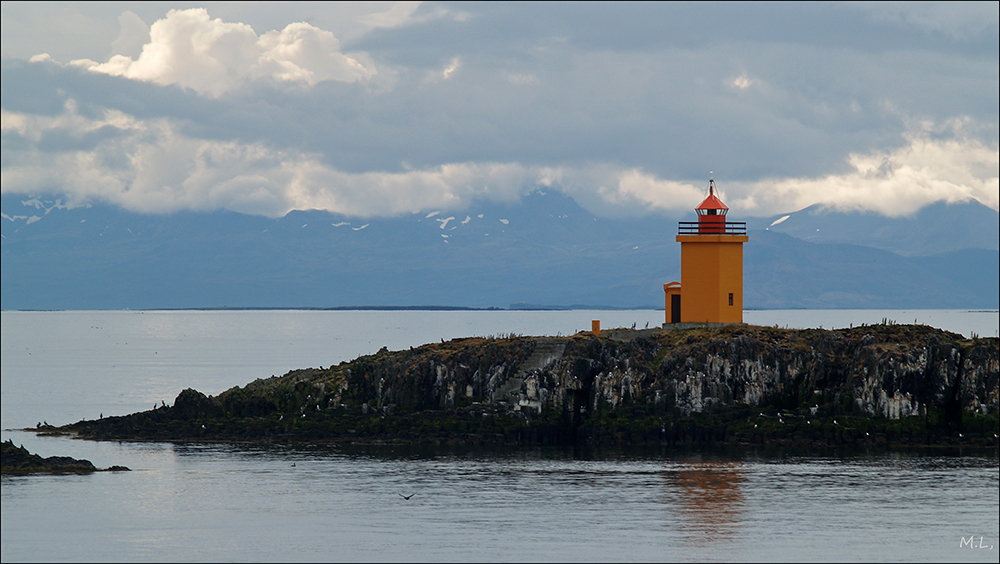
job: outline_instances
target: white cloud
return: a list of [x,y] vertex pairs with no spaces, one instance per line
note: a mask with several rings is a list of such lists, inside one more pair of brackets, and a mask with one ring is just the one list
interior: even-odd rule
[[[1000,154],[997,143],[987,144],[963,133],[963,128],[973,129],[965,118],[944,124],[922,123],[905,136],[903,145],[895,150],[850,154],[846,171],[817,178],[774,178],[751,183],[729,180],[716,174],[721,196],[736,217],[766,216],[802,209],[815,203],[839,209],[872,211],[891,216],[910,215],[924,206],[937,201],[958,202],[973,198],[994,209],[1000,209]],[[543,168],[538,172],[537,185],[560,188],[594,211],[624,210],[626,214],[641,209],[671,213],[691,211],[707,194],[707,176],[703,182],[686,182],[663,179],[641,170],[604,165],[581,168]]]
[[265,75],[292,82],[301,82],[312,85],[325,80],[333,80],[349,82],[370,78],[373,72],[356,60],[339,53],[339,41],[329,32],[318,29],[306,23],[292,23],[280,32],[270,31],[261,36],[258,43],[263,52],[259,57],[257,70]]
[[148,40],[137,59],[123,54],[113,55],[105,64],[83,59],[69,63],[98,72],[166,85],[174,84],[217,97],[250,81],[264,79],[297,84],[312,85],[325,80],[352,82],[370,79],[376,72],[372,65],[366,66],[354,58],[340,53],[340,42],[332,33],[302,22],[289,24],[281,31],[273,30],[258,36],[247,24],[223,22],[220,18],[212,19],[203,7],[185,10],[172,10],[150,27]]
[[179,134],[173,125],[162,119],[143,121],[109,110],[101,119],[89,119],[76,114],[75,104],[69,102],[65,114],[51,118],[4,112],[0,121],[4,133],[16,131],[27,139],[38,140],[44,137],[82,138],[86,133],[111,128],[119,133],[89,149],[58,152],[35,151],[18,153],[15,164],[4,168],[2,172],[3,192],[64,193],[71,202],[103,200],[137,211],[159,213],[185,209],[217,209],[235,203],[239,210],[251,213],[266,213],[281,205],[284,187],[272,173],[285,156],[258,145],[190,139]]
[[682,210],[686,211],[692,209],[699,204],[704,197],[703,190],[699,187],[690,184],[658,179],[637,169],[620,172],[617,185],[610,188],[601,187],[600,191],[607,202],[622,204],[629,200],[633,200],[651,209],[678,211]]
[[439,70],[435,69],[426,71],[424,75],[423,84],[429,84],[439,83],[452,79],[457,71],[462,67],[462,60],[458,57],[453,57],[444,68]]
[[944,140],[921,131],[908,134],[905,145],[893,151],[849,155],[850,171],[816,178],[789,178],[764,181],[740,187],[741,196],[729,205],[755,215],[765,215],[800,209],[817,203],[841,210],[868,210],[891,216],[908,215],[935,201],[958,202],[973,198],[994,209],[1000,208],[1000,152],[995,142],[990,146],[978,140],[957,135]]
[[36,144],[46,138],[83,138],[87,133],[112,128],[118,133],[87,149],[47,152],[32,150],[11,154],[10,164],[2,170],[2,192],[66,194],[75,201],[102,200],[141,212],[167,212],[183,209],[203,210],[224,208],[247,213],[280,216],[293,209],[323,209],[358,216],[394,215],[427,209],[460,207],[479,196],[502,201],[516,201],[523,187],[532,185],[531,169],[514,164],[482,163],[458,163],[400,173],[381,172],[347,173],[328,166],[318,154],[279,151],[257,143],[195,139],[184,135],[179,128],[165,119],[139,120],[118,112],[107,112],[99,120],[79,116],[71,100],[61,115],[49,117],[3,111],[0,120],[4,134],[15,133]]
[[[107,110],[95,118],[82,114],[70,98],[61,113],[51,116],[1,110],[0,127],[5,137],[5,165],[2,171],[2,192],[65,195],[72,201],[102,200],[141,212],[166,212],[183,209],[224,209],[278,217],[293,209],[324,209],[352,216],[387,216],[436,210],[461,210],[476,200],[511,201],[538,187],[557,189],[573,197],[585,207],[600,215],[625,215],[639,211],[654,211],[667,214],[688,213],[705,197],[707,179],[681,180],[663,178],[636,167],[607,163],[546,166],[507,162],[454,162],[395,172],[380,170],[350,172],[334,168],[323,155],[294,148],[279,149],[260,142],[193,138],[181,124],[166,118],[141,119],[118,110]],[[850,154],[845,171],[813,178],[777,178],[747,183],[716,175],[721,195],[737,217],[764,216],[797,210],[818,203],[842,209],[869,210],[889,215],[910,214],[928,203],[943,200],[952,202],[974,198],[995,209],[1000,208],[998,145],[965,134],[977,128],[968,118],[942,124],[914,123],[898,149]],[[24,142],[6,142],[19,136]]]
[[461,62],[459,58],[455,56],[450,63],[444,70],[442,74],[444,79],[448,79],[461,67]]
[[733,79],[729,82],[730,85],[741,90],[744,90],[750,87],[754,82],[752,79],[750,79],[746,73],[743,73],[737,77]]

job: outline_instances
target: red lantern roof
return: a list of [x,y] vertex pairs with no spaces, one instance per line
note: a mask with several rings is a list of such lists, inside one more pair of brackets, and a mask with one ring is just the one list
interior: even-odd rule
[[[730,209],[714,194],[714,179],[710,179],[710,194],[700,205],[695,208],[700,214],[704,213],[699,210],[726,210]],[[723,216],[724,214],[718,214]]]

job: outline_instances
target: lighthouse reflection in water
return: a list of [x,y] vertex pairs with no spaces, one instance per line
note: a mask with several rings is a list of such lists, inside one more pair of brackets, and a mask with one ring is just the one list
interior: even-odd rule
[[744,496],[740,487],[748,480],[743,474],[742,462],[705,461],[689,462],[687,467],[666,474],[669,484],[680,493],[679,505],[685,518],[681,525],[681,530],[685,533],[684,538],[692,543],[715,542],[735,537],[738,533],[737,528],[742,519],[744,508]]

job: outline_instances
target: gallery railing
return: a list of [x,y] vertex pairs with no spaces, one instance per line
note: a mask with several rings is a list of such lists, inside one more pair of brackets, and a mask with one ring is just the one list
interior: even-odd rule
[[678,227],[678,235],[746,235],[746,222],[679,222]]

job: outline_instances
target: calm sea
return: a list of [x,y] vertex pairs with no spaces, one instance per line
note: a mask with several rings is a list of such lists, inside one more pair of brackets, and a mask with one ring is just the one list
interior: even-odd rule
[[[521,450],[307,447],[103,443],[41,437],[10,429],[146,410],[189,386],[209,394],[292,369],[335,364],[386,347],[392,350],[469,335],[567,335],[589,329],[594,318],[605,328],[655,326],[663,322],[662,310],[641,311],[453,312],[290,311],[2,312],[2,436],[44,456],[65,455],[90,459],[99,467],[121,464],[134,469],[130,473],[2,478],[2,561],[108,560],[233,561],[661,561],[776,560],[841,561],[997,561],[1000,478],[997,452],[810,452],[527,449]],[[997,311],[915,310],[746,311],[748,324],[832,328],[878,322],[923,323],[968,335],[997,336],[1000,315]]]

